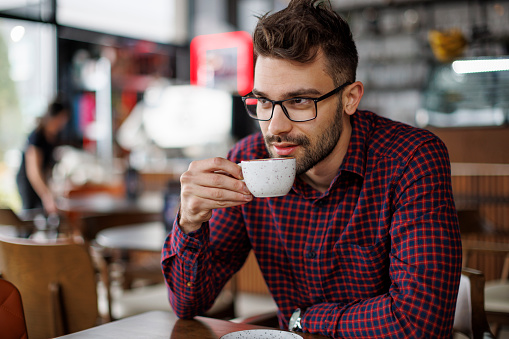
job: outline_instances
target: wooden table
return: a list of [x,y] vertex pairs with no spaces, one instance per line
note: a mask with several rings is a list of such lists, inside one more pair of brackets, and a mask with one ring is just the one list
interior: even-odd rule
[[114,196],[110,194],[99,193],[97,194],[89,194],[82,196],[70,198],[60,198],[57,202],[57,206],[60,212],[68,219],[70,226],[70,232],[72,236],[80,236],[81,223],[81,219],[86,216],[97,215],[113,215],[135,213],[162,215],[163,209],[163,199],[162,194],[145,194],[135,200],[130,200],[124,197]]
[[[144,223],[135,224],[105,229],[97,233],[95,240],[96,244],[109,251],[122,251],[128,253],[132,253],[138,251],[157,253],[157,257],[160,258],[160,254],[162,250],[164,242],[167,236],[167,232],[163,222],[148,222]],[[237,278],[235,274],[230,280],[223,295],[227,297],[219,296],[217,299],[222,306],[215,310],[220,313],[211,312],[218,318],[227,317],[235,317],[233,310],[236,296],[236,290]],[[159,259],[156,266],[150,266],[148,271],[146,265],[144,272],[156,272],[152,277],[162,277]],[[108,301],[111,303],[110,283],[109,278],[106,282]],[[106,260],[107,263],[108,277],[110,276],[112,261]],[[219,312],[223,309],[225,313]],[[110,308],[110,317],[112,315]]]
[[[102,325],[82,331],[60,337],[58,338],[73,339],[108,339],[112,338],[133,339],[147,338],[148,339],[217,339],[226,334],[237,331],[257,329],[267,329],[269,328],[252,325],[242,324],[221,320],[203,317],[197,317],[191,320],[185,320],[179,319],[172,312],[152,311]],[[316,335],[299,333],[299,335],[306,339],[325,339],[326,337],[320,335]]]
[[103,230],[97,233],[96,239],[96,243],[105,248],[128,250],[137,250],[146,251],[161,252],[164,241],[167,235],[163,222],[149,222],[147,223],[143,223],[116,227]]
[[149,265],[142,265],[141,269],[135,263],[133,266],[127,258],[137,251],[157,253],[157,258],[159,258],[161,253],[166,235],[165,227],[163,222],[147,222],[122,226],[117,226],[99,231],[95,237],[95,243],[100,246],[106,264],[103,279],[106,289],[106,293],[109,305],[108,310],[110,318],[113,318],[112,307],[113,298],[111,292],[111,280],[112,264],[117,261],[114,259],[122,257],[125,268],[124,274],[131,274],[135,271],[134,275],[139,277],[140,271],[144,278],[156,281],[162,278],[161,267],[158,260],[156,264],[151,261]]
[[135,200],[130,200],[124,197],[113,196],[109,194],[100,193],[98,194],[90,194],[79,197],[67,198],[60,198],[57,203],[58,208],[63,212],[72,213],[78,213],[83,215],[90,214],[94,214],[132,212],[153,212],[158,213],[162,212],[163,206],[163,199],[162,194],[145,194]]

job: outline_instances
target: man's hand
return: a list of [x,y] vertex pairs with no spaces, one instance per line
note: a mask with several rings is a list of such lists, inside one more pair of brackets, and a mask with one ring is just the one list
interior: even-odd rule
[[203,222],[208,221],[211,217],[213,209],[229,207],[241,205],[251,201],[253,197],[242,180],[242,174],[241,167],[234,163],[223,158],[214,158],[192,162],[189,167],[188,171],[182,174],[180,179],[181,185],[181,202],[179,224],[182,231],[187,234],[200,228]]

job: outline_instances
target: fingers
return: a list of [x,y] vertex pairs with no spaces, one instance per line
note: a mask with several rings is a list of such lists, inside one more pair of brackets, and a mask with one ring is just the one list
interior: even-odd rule
[[[192,178],[193,184],[204,188],[203,191],[197,193],[207,194],[211,198],[215,200],[227,200],[231,199],[236,200],[240,200],[238,194],[251,194],[244,182],[227,174],[224,174],[220,172],[216,172],[212,173],[206,173]],[[188,180],[185,177],[180,180]],[[211,190],[204,189],[206,188],[211,188]]]
[[182,228],[193,230],[199,228],[203,222],[209,221],[213,209],[237,206],[251,201],[253,198],[242,179],[242,172],[240,166],[223,158],[214,158],[192,162],[187,171],[181,175],[181,200],[180,219],[179,223]]
[[[188,185],[192,188],[197,188],[195,194],[215,200],[245,200],[238,194],[251,195],[245,183],[241,181],[242,177],[242,170],[238,165],[228,160],[221,158],[213,158],[205,160],[192,162],[188,170],[181,177],[181,184],[183,187]],[[202,190],[198,188],[207,188],[215,189],[231,191],[232,192],[226,192],[210,190]]]
[[194,176],[189,173],[184,173],[181,178],[181,191],[182,201],[189,199],[196,199],[205,200],[200,204],[209,209],[229,207],[250,201],[252,197],[244,183],[237,179],[221,174],[214,173],[210,174],[203,174],[199,176]]
[[209,173],[216,172],[229,175],[237,179],[242,179],[242,171],[240,166],[224,158],[218,157],[199,161],[195,161],[190,164],[188,171],[194,173],[200,172]]

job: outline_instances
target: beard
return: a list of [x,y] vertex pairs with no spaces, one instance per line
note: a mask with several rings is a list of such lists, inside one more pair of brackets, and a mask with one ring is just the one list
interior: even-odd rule
[[305,173],[330,155],[338,143],[343,129],[343,123],[342,118],[343,116],[342,105],[339,101],[332,123],[321,133],[320,133],[313,142],[307,136],[301,135],[296,136],[282,135],[270,135],[264,136],[266,147],[269,152],[271,157],[281,157],[270,149],[270,144],[273,142],[287,142],[301,146],[303,150],[303,154],[296,158],[296,171],[298,176]]

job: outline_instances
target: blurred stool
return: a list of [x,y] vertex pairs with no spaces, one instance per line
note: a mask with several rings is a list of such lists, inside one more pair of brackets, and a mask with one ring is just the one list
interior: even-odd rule
[[4,339],[27,339],[27,331],[21,296],[18,289],[11,283],[3,279],[0,279],[0,337]]

